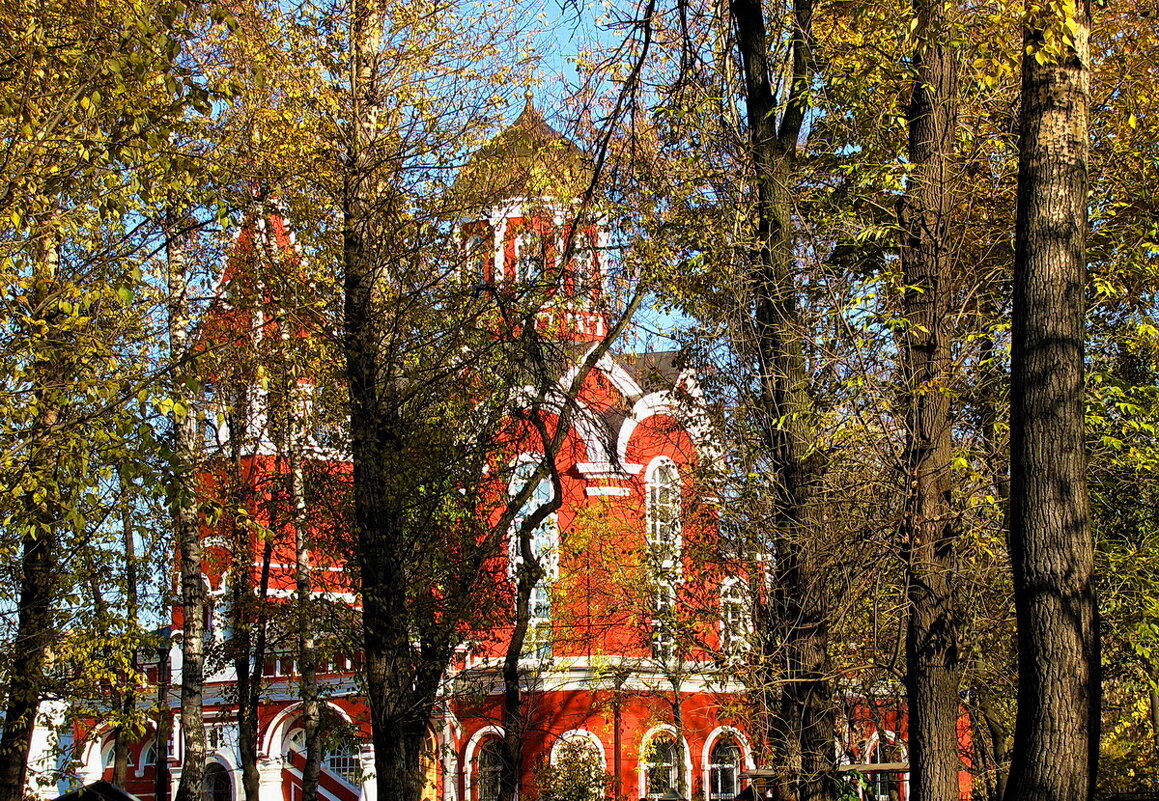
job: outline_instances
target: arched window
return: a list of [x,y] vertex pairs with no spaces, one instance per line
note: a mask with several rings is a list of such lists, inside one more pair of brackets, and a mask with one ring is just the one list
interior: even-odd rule
[[649,742],[645,752],[643,762],[645,774],[644,779],[645,794],[647,798],[656,799],[673,790],[679,790],[679,756],[676,741],[670,734],[660,734]]
[[358,753],[349,743],[337,743],[326,752],[323,759],[324,766],[332,773],[341,777],[351,784],[357,784],[361,771],[361,764]]
[[232,785],[228,771],[225,766],[218,762],[214,761],[207,764],[204,774],[202,797],[203,801],[233,801]]
[[541,796],[572,801],[604,801],[607,775],[605,768],[606,762],[602,747],[590,734],[573,731],[562,735],[552,748],[549,763],[539,774],[538,780]]
[[[355,743],[342,739],[336,740],[336,737],[353,737],[353,731],[346,727],[343,731],[320,733],[321,765],[324,769],[352,784],[359,784],[361,777],[361,760]],[[299,726],[286,739],[287,752],[295,752],[299,755],[289,754],[291,763],[295,759],[304,760],[307,748],[305,730]]]
[[[554,511],[531,531],[531,552],[545,573],[533,588],[529,602],[530,619],[526,645],[527,653],[538,658],[550,657],[551,650],[551,585],[558,576],[558,528]],[[528,517],[555,499],[552,484],[547,478],[541,478],[536,484],[529,497],[514,517],[511,534],[511,566],[514,574],[523,560],[519,540],[521,530]],[[509,489],[510,497],[515,498],[534,477],[541,457],[523,457],[515,466]]]
[[739,782],[742,754],[739,744],[732,737],[727,736],[717,739],[711,750],[709,760],[709,801],[731,801],[740,791]]
[[501,792],[500,781],[502,766],[502,743],[499,739],[492,737],[483,744],[476,753],[473,775],[473,801],[498,801]]

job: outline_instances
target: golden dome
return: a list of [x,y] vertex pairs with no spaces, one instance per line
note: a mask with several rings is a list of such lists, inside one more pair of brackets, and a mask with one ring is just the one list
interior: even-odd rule
[[470,157],[456,181],[456,188],[467,193],[477,202],[485,206],[513,198],[551,198],[571,200],[581,197],[591,182],[593,165],[590,158],[573,142],[549,126],[529,98],[524,109],[515,122]]

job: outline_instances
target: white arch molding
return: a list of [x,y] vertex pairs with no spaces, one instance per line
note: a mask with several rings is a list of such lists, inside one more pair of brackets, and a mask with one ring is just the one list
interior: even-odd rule
[[[281,757],[287,746],[289,734],[294,729],[293,725],[298,719],[303,702],[299,701],[282,709],[272,718],[263,735],[259,753],[267,757]],[[322,702],[349,725],[353,725],[353,720],[347,712],[337,705],[328,701]],[[276,739],[277,747],[273,748]]]
[[712,749],[721,738],[727,737],[734,740],[740,746],[743,770],[754,770],[756,767],[750,742],[743,732],[735,727],[728,725],[721,725],[712,730],[706,739],[702,751],[702,778],[705,798],[709,795],[710,781],[710,770]]
[[239,765],[235,764],[236,760],[233,754],[229,754],[223,749],[217,749],[207,754],[206,769],[210,764],[217,763],[223,767],[230,785],[230,793],[231,801],[238,801],[241,797],[241,789],[239,785],[241,769]]
[[502,740],[505,736],[503,728],[496,725],[488,725],[475,732],[468,741],[463,754],[461,774],[463,776],[462,797],[465,801],[472,801],[472,782],[475,757],[480,745],[484,740],[492,737]]
[[562,747],[565,743],[575,740],[582,740],[594,745],[600,757],[602,770],[606,772],[608,768],[606,752],[601,740],[597,735],[587,729],[577,728],[565,732],[559,735],[555,740],[550,751],[549,760],[552,765],[556,764]]
[[646,770],[644,756],[652,741],[660,734],[666,734],[676,741],[678,749],[682,751],[682,761],[683,776],[686,792],[691,792],[692,767],[691,751],[687,740],[683,737],[678,737],[676,728],[669,724],[660,724],[648,730],[640,741],[640,745],[637,755],[637,780],[638,790],[637,797],[643,800],[646,796]]

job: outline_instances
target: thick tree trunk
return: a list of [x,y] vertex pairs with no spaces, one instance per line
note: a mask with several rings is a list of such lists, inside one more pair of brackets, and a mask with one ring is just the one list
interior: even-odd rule
[[[1092,797],[1098,758],[1100,705],[1100,675],[1097,609],[1093,581],[1093,551],[1086,486],[1084,431],[1084,327],[1086,270],[1088,110],[1090,81],[1089,6],[1080,0],[1074,20],[1063,20],[1062,9],[1030,7],[1023,68],[1012,340],[1010,544],[1018,628],[1019,676],[1018,709],[1007,799],[1022,801],[1083,801]],[[1074,40],[1066,45],[1064,21],[1072,24]]]
[[20,593],[17,601],[17,625],[0,742],[0,801],[22,801],[25,793],[27,761],[42,692],[45,664],[54,629],[52,606],[56,590],[56,541],[65,516],[60,506],[61,490],[57,473],[58,444],[52,439],[61,417],[60,393],[68,380],[62,355],[66,343],[59,325],[58,251],[55,234],[44,234],[35,269],[34,284],[29,299],[33,320],[44,320],[43,332],[30,332],[40,346],[30,386],[38,410],[30,432],[27,472],[39,485],[36,492],[28,492],[22,500],[25,518],[19,566]]
[[1148,698],[1149,702],[1150,723],[1152,728],[1152,737],[1156,758],[1159,759],[1159,684],[1152,681],[1149,686]]
[[379,125],[381,81],[378,72],[383,33],[382,10],[377,0],[355,2],[351,30],[351,121],[343,187],[344,345],[349,396],[355,527],[361,585],[366,683],[370,706],[378,797],[400,801],[419,801],[423,784],[420,756],[446,655],[420,653],[412,643],[407,599],[408,583],[405,553],[413,546],[407,540],[402,513],[391,490],[400,460],[403,422],[399,419],[388,367],[379,351],[385,324],[374,301],[385,259],[378,236],[392,201],[383,174]]
[[956,529],[952,507],[950,474],[952,459],[949,372],[951,355],[948,317],[953,269],[949,227],[952,196],[950,184],[956,125],[956,63],[946,43],[945,5],[939,0],[914,0],[914,12],[917,19],[913,88],[907,112],[911,169],[899,214],[903,236],[901,255],[904,285],[903,314],[906,321],[901,382],[906,401],[905,485],[906,493],[902,530],[907,575],[906,686],[909,728],[910,793],[914,801],[958,801],[960,762],[958,736],[960,665],[957,616],[953,588]]
[[51,529],[23,535],[20,563],[20,591],[16,641],[19,645],[13,657],[4,719],[6,723],[0,736],[0,801],[22,801],[24,796],[27,758],[39,706],[45,660],[53,624],[51,605],[54,593],[55,552]]
[[198,436],[193,394],[189,388],[196,375],[193,369],[190,336],[188,284],[183,248],[171,235],[169,245],[169,292],[168,305],[172,392],[175,404],[172,416],[172,456],[169,479],[170,506],[179,550],[181,593],[183,617],[181,688],[181,727],[183,743],[183,766],[175,801],[199,801],[204,783],[206,743],[202,712],[204,683],[206,598],[202,575],[202,554],[194,473]]
[[[794,5],[791,88],[779,127],[764,16],[759,0],[732,0],[731,7],[744,72],[751,150],[757,190],[757,231],[750,276],[756,302],[754,326],[761,366],[762,410],[766,444],[774,464],[777,524],[776,601],[756,622],[775,629],[760,636],[769,651],[779,639],[785,656],[779,714],[772,717],[786,730],[770,732],[770,741],[783,747],[781,758],[793,775],[790,787],[780,788],[803,801],[833,798],[834,740],[835,725],[828,653],[828,613],[824,582],[817,554],[818,511],[810,498],[822,474],[821,456],[816,452],[800,315],[792,249],[790,186],[794,175],[797,140],[800,135],[812,73],[810,44],[812,15],[811,0],[798,0]],[[777,703],[769,697],[764,704],[770,709]]]

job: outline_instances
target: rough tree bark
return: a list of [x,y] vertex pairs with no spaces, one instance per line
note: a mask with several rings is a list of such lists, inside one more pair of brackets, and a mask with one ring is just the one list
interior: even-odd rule
[[961,669],[953,582],[956,529],[951,496],[952,454],[949,373],[951,357],[949,315],[953,276],[953,261],[949,227],[952,201],[951,175],[957,117],[957,69],[954,55],[947,45],[946,6],[939,0],[913,0],[916,21],[912,92],[906,112],[909,131],[909,160],[913,165],[899,210],[902,233],[901,258],[904,286],[902,305],[905,329],[900,380],[906,403],[906,438],[904,456],[905,505],[902,524],[903,546],[907,571],[906,686],[909,728],[910,790],[914,801],[957,801],[960,761],[957,731]]
[[1092,575],[1094,560],[1086,486],[1083,395],[1090,70],[1090,7],[1080,0],[1070,19],[1065,6],[1029,6],[1023,63],[1011,360],[1011,466],[1010,539],[1018,633],[1019,678],[1018,707],[1007,799],[1020,801],[1082,801],[1092,797],[1098,758],[1100,707],[1098,616]]
[[[759,359],[766,446],[773,463],[777,514],[775,600],[766,613],[757,616],[759,639],[768,659],[774,651],[785,654],[778,716],[769,740],[784,747],[781,760],[792,776],[779,791],[804,801],[833,798],[834,718],[828,651],[828,613],[823,576],[813,544],[819,527],[818,510],[811,498],[824,466],[816,450],[812,419],[792,245],[790,189],[795,171],[796,150],[805,116],[812,74],[812,0],[796,0],[793,5],[792,69],[787,100],[779,120],[766,26],[760,0],[732,0],[731,5],[744,76],[752,162],[757,187],[757,233],[749,271],[756,300],[754,326]],[[763,682],[765,693],[773,692],[769,682]],[[777,704],[768,698],[767,709]]]
[[[206,741],[202,712],[204,683],[206,598],[202,575],[202,553],[194,472],[198,437],[193,387],[195,380],[189,309],[189,285],[183,244],[177,239],[184,233],[174,232],[168,235],[168,326],[171,368],[171,392],[174,405],[171,417],[172,456],[168,474],[170,508],[179,552],[181,597],[183,616],[181,689],[182,772],[175,799],[179,801],[200,801],[204,784]],[[158,760],[164,755],[164,744],[158,744]]]
[[300,678],[299,695],[302,711],[301,718],[305,736],[306,758],[302,773],[302,801],[317,801],[318,782],[321,768],[320,711],[319,689],[317,672],[314,629],[311,617],[311,577],[308,521],[306,513],[306,492],[301,441],[298,433],[295,429],[291,432],[290,467],[290,498],[292,506],[296,546],[295,578],[298,662]]
[[163,632],[158,648],[157,675],[157,697],[158,715],[156,735],[154,740],[155,764],[154,797],[156,801],[169,801],[171,790],[171,775],[168,748],[172,734],[172,715],[169,698],[172,681],[170,665],[170,655],[172,644],[170,638],[170,632],[167,627]]
[[344,345],[349,396],[355,527],[361,585],[365,667],[379,797],[408,801],[419,801],[423,783],[419,758],[445,659],[444,654],[415,653],[409,629],[407,559],[400,557],[410,549],[402,511],[389,487],[402,460],[403,424],[398,413],[397,391],[380,349],[385,324],[373,303],[384,255],[380,249],[384,220],[394,215],[382,155],[383,147],[379,128],[381,80],[378,74],[383,36],[383,7],[377,0],[359,0],[353,3],[350,44],[351,117],[344,168],[343,217]]
[[[132,484],[118,470],[118,478],[122,495],[121,521],[123,546],[125,557],[125,616],[133,628],[137,625],[139,604],[138,579],[131,497]],[[128,777],[129,755],[131,736],[129,728],[122,724],[115,728],[113,774],[112,781],[115,786],[124,787]],[[123,716],[127,718],[135,709],[137,701],[137,692],[132,686],[126,686],[115,700]],[[136,668],[136,653],[131,664]]]
[[3,718],[5,724],[0,732],[0,801],[21,801],[25,797],[27,761],[43,687],[45,662],[54,631],[52,605],[56,591],[56,538],[64,517],[57,480],[58,448],[53,438],[61,417],[61,393],[67,379],[63,349],[68,345],[60,324],[58,280],[59,255],[56,234],[45,233],[39,238],[33,285],[28,300],[32,321],[43,321],[43,328],[28,333],[40,346],[30,384],[37,411],[29,434],[27,472],[38,485],[21,499],[25,516],[18,572],[20,585],[17,607],[17,626]]

